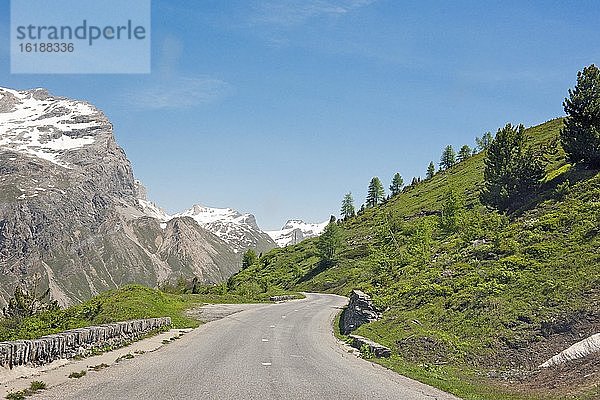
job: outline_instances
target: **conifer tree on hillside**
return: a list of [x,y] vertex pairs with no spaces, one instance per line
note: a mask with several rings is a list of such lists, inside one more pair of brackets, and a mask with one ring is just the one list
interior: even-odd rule
[[323,232],[319,237],[316,245],[322,262],[328,265],[334,264],[337,260],[337,256],[343,245],[343,240],[344,240],[342,231],[336,222],[332,222],[328,224]]
[[27,282],[25,287],[16,286],[13,297],[9,299],[8,304],[2,310],[3,317],[17,322],[23,318],[47,311],[54,311],[59,309],[58,302],[50,298],[50,289],[41,290],[41,278],[38,274],[34,274],[31,282]]
[[451,168],[456,162],[456,153],[452,146],[448,145],[444,150],[441,157],[440,164],[440,168],[444,169],[445,170]]
[[431,161],[428,166],[427,170],[426,179],[432,179],[435,174],[435,164]]
[[576,85],[573,90],[569,89],[569,96],[562,104],[567,115],[560,133],[561,142],[569,161],[573,163],[581,162],[590,168],[600,168],[600,70],[593,64],[578,72]]
[[367,193],[366,203],[367,207],[373,207],[383,201],[385,197],[385,192],[382,183],[378,177],[373,177],[370,182],[368,189],[368,195]]
[[459,151],[458,156],[458,161],[461,162],[471,157],[472,151],[472,150],[469,145],[465,144],[466,145],[463,145]]
[[488,149],[492,142],[494,138],[490,131],[484,133],[480,139],[480,137],[476,137],[475,141],[477,146],[478,151],[484,151]]
[[402,187],[404,184],[403,178],[401,177],[400,173],[396,173],[393,177],[391,184],[389,188],[391,193],[391,196],[395,196],[401,192]]
[[355,216],[355,210],[354,201],[351,192],[350,192],[346,194],[345,194],[342,202],[341,211],[341,215],[343,219],[347,219]]
[[461,219],[464,209],[464,198],[452,191],[446,192],[446,197],[442,207],[441,213],[439,216],[439,222],[441,229],[448,233],[452,233],[457,231],[460,225]]
[[242,262],[242,269],[245,269],[256,263],[258,259],[256,252],[252,249],[248,249],[243,255]]
[[485,160],[484,181],[484,188],[481,194],[482,202],[501,211],[507,211],[517,205],[537,188],[541,179],[544,175],[545,169],[542,156],[535,153],[531,147],[526,146],[526,141],[523,124],[515,127],[508,123],[504,128],[499,129],[487,152],[487,156]]

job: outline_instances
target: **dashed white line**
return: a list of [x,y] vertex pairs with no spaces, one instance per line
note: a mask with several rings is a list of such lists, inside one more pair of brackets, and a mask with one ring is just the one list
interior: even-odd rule
[[263,337],[262,342],[268,342],[269,340],[265,338],[264,339]]
[[275,325],[271,325],[270,328],[275,328]]
[[262,365],[265,366],[270,366],[273,364],[269,362],[263,362]]
[[286,317],[286,315],[282,315],[282,319],[285,319]]

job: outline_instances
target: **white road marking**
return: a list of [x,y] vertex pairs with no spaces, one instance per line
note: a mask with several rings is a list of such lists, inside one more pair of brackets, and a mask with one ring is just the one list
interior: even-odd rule
[[262,365],[265,366],[270,366],[273,364],[269,362],[263,362]]
[[270,328],[275,328],[275,325],[271,325]]
[[294,312],[298,312],[297,308],[295,311],[294,309]]
[[268,342],[269,340],[265,338],[264,339],[263,337],[262,342]]
[[285,319],[286,317],[286,315],[282,315],[282,318]]

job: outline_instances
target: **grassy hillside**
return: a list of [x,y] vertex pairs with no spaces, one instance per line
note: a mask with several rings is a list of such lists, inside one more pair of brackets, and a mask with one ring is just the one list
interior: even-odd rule
[[[347,295],[351,289],[358,288],[370,293],[384,313],[383,320],[360,327],[357,332],[392,348],[395,356],[382,363],[400,372],[470,399],[523,398],[560,398],[571,394],[574,386],[567,383],[552,392],[535,384],[546,375],[532,372],[537,365],[583,336],[600,331],[600,251],[600,173],[573,168],[564,161],[564,153],[556,141],[563,120],[557,119],[526,130],[530,144],[557,148],[548,158],[547,174],[542,189],[525,202],[527,206],[508,216],[487,210],[479,203],[478,195],[483,183],[484,154],[479,154],[432,178],[406,190],[386,203],[341,224],[346,239],[336,265],[328,267],[319,262],[314,239],[283,249],[274,250],[262,257],[257,264],[237,274],[228,283],[232,291],[250,293],[276,289],[332,292]],[[460,213],[458,229],[451,232],[442,230],[437,213],[442,207],[450,190],[464,199],[464,207]],[[576,394],[580,398],[595,398],[598,394],[598,376],[578,386]],[[512,380],[520,383],[506,384]]]
[[81,304],[76,305],[63,310],[44,312],[17,322],[12,320],[0,319],[0,341],[26,339],[31,339],[71,329],[120,321],[135,319],[161,317],[168,316],[172,318],[172,326],[176,328],[182,328],[198,326],[198,321],[184,315],[185,310],[201,303],[234,303],[248,301],[238,296],[224,295],[175,294],[168,293],[138,285],[129,285],[121,288],[105,292]]

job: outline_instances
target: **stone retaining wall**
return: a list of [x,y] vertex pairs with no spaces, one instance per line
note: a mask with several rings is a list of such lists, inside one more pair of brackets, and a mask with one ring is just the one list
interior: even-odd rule
[[38,339],[7,342],[0,342],[0,366],[7,368],[23,365],[32,365],[36,366],[46,364],[61,358],[69,358],[79,355],[89,354],[92,350],[108,346],[117,346],[140,337],[146,334],[171,324],[171,319],[167,317],[127,321],[76,329],[42,337]]

